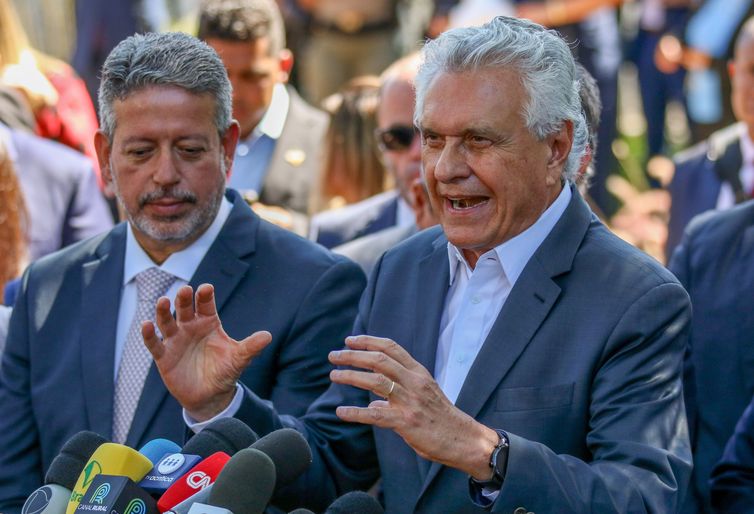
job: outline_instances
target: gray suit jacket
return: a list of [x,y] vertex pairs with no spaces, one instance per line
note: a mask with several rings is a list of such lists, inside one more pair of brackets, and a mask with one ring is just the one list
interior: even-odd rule
[[[673,513],[683,497],[692,468],[681,387],[682,354],[687,340],[690,311],[688,296],[672,275],[654,260],[615,237],[596,218],[576,192],[566,211],[523,270],[470,370],[455,405],[485,425],[507,431],[511,439],[507,475],[492,512],[579,513]],[[335,496],[355,487],[367,487],[381,470],[386,508],[389,513],[483,513],[469,498],[468,478],[460,471],[421,459],[395,432],[341,422],[334,413],[336,405],[367,405],[372,398],[362,390],[333,383],[301,419],[279,415],[249,392],[239,416],[261,434],[286,424],[304,432],[315,450],[315,460],[307,475],[284,494],[300,498],[320,510]],[[426,230],[387,252],[378,264],[362,297],[354,332],[392,338],[408,350],[427,369],[433,373],[439,328],[449,282],[447,241],[439,227]]]
[[283,130],[275,145],[274,150],[263,185],[259,200],[265,204],[280,206],[304,215],[308,214],[308,208],[312,188],[319,176],[322,165],[322,157],[325,137],[330,120],[326,113],[307,104],[292,88],[287,87],[290,98],[289,108]]
[[[123,223],[105,235],[88,240],[33,263],[24,275],[22,288],[13,313],[0,372],[0,504],[0,510],[6,514],[18,512],[26,496],[41,484],[44,472],[67,439],[80,430],[91,430],[110,438],[113,411],[114,344],[124,261],[126,228]],[[272,401],[285,413],[300,415],[329,384],[327,352],[341,345],[355,317],[357,300],[365,282],[358,266],[282,229],[260,220],[234,190],[227,193],[234,203],[231,214],[192,278],[191,285],[214,284],[218,309],[226,333],[238,340],[257,330],[270,330],[274,340],[242,374],[242,382],[259,396]],[[180,406],[167,391],[155,366],[151,366],[126,444],[135,448],[156,437],[182,442],[185,432]]]
[[414,234],[419,230],[415,224],[399,226],[390,227],[361,237],[338,246],[332,249],[333,252],[344,256],[359,264],[366,275],[370,274],[381,256],[387,251]]

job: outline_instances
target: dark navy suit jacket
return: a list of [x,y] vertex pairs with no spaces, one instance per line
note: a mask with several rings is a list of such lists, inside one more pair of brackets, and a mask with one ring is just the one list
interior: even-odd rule
[[[681,372],[690,314],[689,297],[673,276],[655,261],[612,235],[596,218],[576,192],[566,212],[524,268],[468,374],[455,405],[485,425],[507,431],[511,439],[507,475],[492,512],[599,513],[674,512],[685,492],[692,467],[682,397]],[[237,415],[261,435],[281,426],[292,426],[305,433],[314,451],[314,463],[305,476],[284,492],[285,498],[303,498],[312,510],[322,510],[333,497],[355,487],[367,487],[381,471],[386,510],[392,514],[417,513],[485,513],[470,501],[468,477],[460,471],[421,459],[394,431],[341,422],[334,413],[336,405],[366,406],[372,398],[362,390],[333,383],[301,419],[280,415],[250,392]],[[422,231],[386,253],[375,268],[361,302],[354,332],[392,338],[424,366],[433,373],[440,322],[449,285],[447,240],[439,227]]]
[[694,472],[686,512],[710,512],[708,480],[714,465],[719,460],[739,418],[754,394],[754,313],[751,300],[754,289],[754,203],[749,202],[722,212],[709,212],[694,219],[688,228],[670,263],[670,267],[690,294],[694,311],[686,370],[686,404],[689,417],[694,455]]
[[[15,514],[28,494],[41,484],[44,472],[67,439],[80,430],[92,430],[110,438],[111,434],[115,337],[124,262],[126,227],[123,223],[104,235],[83,242],[33,263],[24,275],[21,292],[14,308],[0,374],[0,511]],[[355,264],[289,232],[260,220],[234,191],[227,192],[233,203],[231,214],[191,280],[192,286],[210,282],[215,287],[218,311],[227,334],[239,340],[258,330],[270,330],[274,340],[243,373],[241,381],[258,395],[273,402],[287,414],[301,414],[328,385],[328,351],[341,345],[355,317],[358,299],[364,285],[364,275]],[[179,404],[167,391],[155,366],[151,366],[126,444],[137,448],[155,437],[181,442],[186,434]]]
[[722,184],[729,182],[736,196],[736,203],[746,199],[741,187],[739,175],[742,164],[740,141],[741,134],[747,129],[744,124],[738,123],[714,133],[708,139],[681,153],[675,159],[676,169],[672,180],[668,188],[672,199],[666,251],[669,258],[681,240],[684,230],[693,217],[708,210],[715,209]]
[[712,472],[711,485],[711,503],[715,512],[722,514],[749,514],[754,513],[754,397],[736,426],[734,434],[728,442],[726,446],[721,460]]
[[332,248],[364,236],[395,226],[397,222],[398,196],[397,190],[392,190],[374,196],[357,203],[338,209],[322,212],[312,217],[310,225],[309,238],[328,248]]

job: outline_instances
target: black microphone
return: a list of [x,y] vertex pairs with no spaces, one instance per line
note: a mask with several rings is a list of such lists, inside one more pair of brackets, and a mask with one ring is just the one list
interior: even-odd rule
[[252,445],[258,438],[257,434],[247,425],[238,419],[230,417],[222,418],[211,423],[188,441],[184,446],[182,452],[193,454],[206,458],[215,453],[221,451],[232,456],[239,451]]
[[189,510],[189,514],[262,514],[272,496],[275,486],[275,467],[270,457],[256,449],[248,448],[238,452],[225,466],[214,483],[207,503],[194,503]]
[[305,438],[296,430],[289,428],[283,428],[270,433],[256,441],[250,448],[259,450],[269,456],[276,468],[276,490],[291,483],[312,464],[312,455],[310,447]]
[[336,499],[326,510],[324,514],[384,514],[384,510],[377,500],[373,497],[365,492],[361,491],[352,491]]
[[292,511],[290,511],[289,514],[314,514],[313,512],[307,509],[303,508],[299,508]]
[[256,441],[258,437],[255,432],[240,420],[233,418],[222,418],[211,423],[187,442],[179,453],[168,454],[155,464],[153,469],[140,481],[138,485],[156,497],[160,497],[176,482],[201,461],[220,451],[231,456],[241,449],[247,447]]
[[84,467],[95,450],[107,440],[98,434],[88,431],[81,431],[69,439],[63,446],[59,454],[53,459],[45,477],[44,485],[33,492],[27,499],[22,508],[22,514],[65,514],[71,493]]

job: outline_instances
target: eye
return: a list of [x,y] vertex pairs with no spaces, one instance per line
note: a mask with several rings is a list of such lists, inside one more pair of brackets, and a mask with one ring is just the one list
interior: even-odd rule
[[126,150],[126,154],[130,157],[136,159],[141,159],[147,157],[151,151],[151,147],[134,147]]
[[185,146],[179,148],[180,153],[189,158],[199,158],[204,152],[204,148],[199,146]]
[[430,148],[441,148],[443,143],[442,139],[439,135],[429,132],[423,132],[421,138],[422,136],[422,144]]
[[480,149],[485,148],[491,145],[492,141],[488,138],[480,135],[469,135],[466,139],[468,146],[474,149]]

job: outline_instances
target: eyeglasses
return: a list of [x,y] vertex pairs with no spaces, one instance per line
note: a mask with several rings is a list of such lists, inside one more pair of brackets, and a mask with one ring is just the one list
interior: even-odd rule
[[414,126],[399,125],[395,125],[387,129],[378,129],[374,132],[379,142],[386,150],[395,151],[404,151],[410,147],[418,132]]

